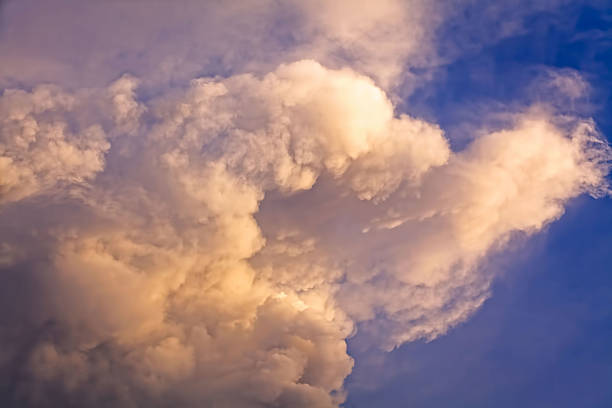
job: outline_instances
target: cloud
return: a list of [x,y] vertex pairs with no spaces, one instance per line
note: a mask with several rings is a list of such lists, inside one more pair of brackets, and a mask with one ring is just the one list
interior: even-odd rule
[[[367,321],[365,329],[383,334],[384,347],[390,349],[404,342],[421,338],[432,339],[464,320],[488,297],[488,289],[492,276],[481,264],[486,254],[504,247],[513,237],[533,234],[562,215],[564,203],[571,198],[586,192],[596,196],[606,193],[606,185],[601,183],[607,173],[608,147],[596,135],[592,121],[581,121],[558,124],[558,119],[538,110],[518,115],[512,127],[483,135],[461,152],[454,155],[445,166],[433,170],[424,180],[421,190],[412,199],[394,202],[385,208],[386,216],[376,219],[368,232],[378,235],[376,242],[380,247],[373,262],[370,258],[355,260],[358,265],[376,265],[367,269],[356,267],[354,282],[344,286],[342,293],[348,311]],[[382,310],[387,317],[381,319],[372,312]]]
[[336,69],[349,66],[372,77],[380,84],[387,86],[398,85],[407,67],[422,65],[434,57],[433,30],[442,20],[443,7],[423,0],[386,0],[373,3],[366,1],[296,1],[249,0],[223,5],[216,1],[184,0],[180,6],[159,0],[102,3],[71,0],[55,0],[51,3],[27,0],[7,2],[3,13],[4,41],[0,42],[0,53],[7,59],[0,69],[1,85],[45,80],[72,86],[101,86],[127,71],[143,79],[143,86],[157,89],[205,74],[224,75],[251,72],[263,73],[272,71],[278,64],[311,58]]
[[[248,4],[221,9],[187,3],[184,10],[153,3],[169,14],[167,20],[154,12],[138,36],[127,25],[103,40],[109,42],[96,57],[103,61],[116,61],[105,52],[131,50],[144,35],[181,20],[200,7],[213,11],[211,34],[236,36],[248,43],[231,49],[237,53],[249,49],[249,40],[285,36],[258,31],[271,14],[298,19],[291,51],[281,51],[273,41],[245,57],[228,55],[235,73],[178,81],[191,76],[227,42],[220,42],[195,57],[197,69],[183,64],[173,80],[158,48],[145,46],[143,67],[104,85],[78,87],[79,77],[70,86],[44,85],[6,89],[0,98],[0,311],[0,383],[9,384],[7,400],[17,406],[94,406],[337,407],[344,399],[343,382],[354,364],[346,349],[346,339],[358,332],[367,346],[391,349],[414,339],[433,339],[469,317],[487,299],[493,274],[486,270],[486,257],[517,237],[533,234],[561,216],[566,202],[582,194],[606,195],[610,151],[593,122],[541,105],[508,114],[499,129],[482,129],[464,150],[452,152],[440,126],[396,111],[391,90],[411,52],[427,58],[429,52],[416,50],[428,31],[419,23],[405,27],[406,19],[426,17],[424,3],[414,2],[409,10],[389,0],[379,7],[347,10],[337,4],[287,3],[282,10]],[[124,6],[128,22],[135,18],[133,8],[113,3],[100,9],[99,25]],[[193,38],[200,32],[188,24],[185,34],[169,28],[165,35]],[[247,23],[242,34],[225,26],[229,18]],[[171,55],[187,59],[193,43]],[[19,50],[3,44],[17,66]],[[96,83],[114,72],[95,69]],[[24,72],[21,81],[40,73]]]
[[[30,92],[18,89],[4,90],[0,107],[3,135],[3,142],[0,149],[0,166],[3,176],[0,182],[1,202],[19,200],[63,183],[81,182],[92,178],[104,168],[105,155],[110,147],[110,139],[129,129],[130,124],[137,121],[141,113],[137,103],[131,100],[136,83],[130,77],[124,77],[112,84],[106,92],[84,90],[72,95],[53,85],[39,85]],[[109,133],[105,132],[101,123],[88,120],[91,109],[106,109],[115,122]]]
[[[9,363],[5,375],[19,378],[15,396],[21,403],[41,406],[50,391],[98,406],[98,394],[111,395],[112,403],[123,406],[169,400],[191,405],[204,402],[237,406],[333,406],[342,400],[342,382],[353,366],[344,342],[358,324],[374,343],[386,349],[417,338],[434,338],[465,319],[486,299],[491,276],[478,267],[484,256],[518,233],[531,234],[561,215],[565,201],[582,193],[602,194],[609,152],[590,121],[558,117],[542,108],[515,115],[509,128],[483,135],[463,151],[452,154],[439,127],[405,115],[396,116],[387,95],[369,79],[348,69],[330,70],[311,60],[281,66],[263,77],[246,74],[221,79],[203,78],[192,81],[187,89],[159,96],[145,104],[136,99],[134,78],[123,77],[105,89],[69,93],[53,87],[8,91],[3,95],[2,160],[15,170],[3,174],[2,239],[10,255],[2,266],[5,275],[19,281],[28,296],[38,296],[37,305],[4,320],[17,338],[29,338],[21,363]],[[14,310],[20,302],[7,294],[16,288],[4,285],[5,310]],[[12,337],[3,341],[8,359],[20,346]]]

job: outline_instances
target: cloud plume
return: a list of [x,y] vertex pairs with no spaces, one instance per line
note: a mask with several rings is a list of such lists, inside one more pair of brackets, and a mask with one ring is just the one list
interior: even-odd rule
[[[331,9],[321,14],[317,2],[288,4],[304,16],[303,41],[289,60],[270,69],[222,76],[202,76],[176,87],[140,94],[140,87],[156,75],[124,75],[106,85],[74,89],[52,85],[5,89],[0,99],[0,319],[0,381],[7,399],[20,406],[328,407],[337,407],[344,399],[343,382],[353,367],[345,340],[359,331],[369,345],[389,350],[414,339],[433,339],[469,317],[487,299],[493,275],[486,270],[486,257],[516,237],[534,234],[562,215],[566,202],[582,194],[606,195],[610,150],[590,119],[561,114],[543,104],[509,114],[500,129],[483,129],[465,149],[453,152],[440,126],[396,111],[390,89],[414,45],[400,44],[393,28],[404,24],[407,13],[400,3],[389,1],[377,8],[346,16],[343,24],[335,24],[344,10],[325,2]],[[333,54],[350,48],[355,68],[337,66]],[[417,43],[425,31],[419,26],[404,34]],[[304,52],[310,58],[294,60]]]

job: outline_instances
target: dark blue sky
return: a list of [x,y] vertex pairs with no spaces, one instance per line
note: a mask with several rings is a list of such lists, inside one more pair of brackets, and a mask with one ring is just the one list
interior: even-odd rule
[[[494,286],[491,297],[473,318],[435,341],[406,344],[388,355],[371,352],[359,357],[352,375],[347,381],[349,396],[345,406],[349,408],[374,407],[446,408],[509,407],[612,407],[612,232],[612,198],[596,200],[585,197],[572,202],[564,217],[517,248],[498,257],[491,266],[503,271]],[[560,8],[557,13],[541,13],[527,17],[519,33],[484,46],[472,46],[468,40],[473,33],[495,32],[496,21],[480,21],[476,7],[472,19],[475,27],[450,27],[440,35],[455,42],[453,49],[462,48],[461,57],[436,69],[435,80],[414,94],[406,104],[407,110],[435,120],[446,130],[456,149],[464,145],[471,122],[477,122],[482,112],[535,100],[540,96],[530,85],[547,70],[574,69],[590,82],[592,89],[588,99],[577,103],[575,109],[592,116],[609,141],[612,134],[612,7],[599,3],[598,7],[573,4]]]

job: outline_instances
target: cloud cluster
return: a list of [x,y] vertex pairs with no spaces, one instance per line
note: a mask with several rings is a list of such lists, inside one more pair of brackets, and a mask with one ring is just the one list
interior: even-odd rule
[[[62,0],[57,13],[40,12],[30,24],[23,24],[30,0],[8,3],[3,12],[12,16],[2,36],[20,40],[0,42],[0,55],[8,56],[0,69],[0,86],[11,84],[0,97],[0,385],[0,400],[14,406],[169,407],[337,407],[344,399],[343,382],[354,366],[345,342],[357,332],[363,345],[388,350],[415,339],[433,339],[469,317],[488,297],[493,274],[485,268],[487,256],[515,239],[535,233],[561,216],[567,201],[582,194],[605,195],[611,152],[592,122],[540,104],[508,115],[497,129],[482,129],[467,148],[455,152],[437,124],[397,112],[393,90],[407,78],[406,67],[417,67],[434,58],[433,33],[445,13],[438,3],[422,1],[345,2],[252,0],[219,7],[216,2],[185,1],[180,8],[165,2],[87,2]],[[589,88],[577,73],[551,73],[548,84],[574,101]],[[96,17],[75,32],[73,10]],[[25,28],[34,26],[52,33],[41,43]],[[71,45],[58,50],[54,42]],[[33,84],[53,80],[57,85]]]
[[359,327],[374,345],[388,349],[417,338],[434,338],[468,317],[486,299],[491,278],[480,266],[484,257],[518,233],[531,234],[562,215],[564,203],[582,193],[604,193],[609,151],[590,121],[564,117],[537,107],[509,118],[507,128],[483,134],[464,150],[453,154],[438,126],[404,115],[397,116],[386,94],[370,79],[349,69],[331,70],[310,59],[282,66],[263,76],[244,74],[221,79],[204,78],[144,102],[137,99],[137,80],[126,75],[105,88],[69,92],[52,86],[5,91],[1,99],[0,160],[2,164],[0,204],[2,291],[1,377],[11,388],[11,399],[21,405],[44,406],[61,403],[94,406],[131,406],[334,407],[343,400],[342,383],[353,367],[344,342]]

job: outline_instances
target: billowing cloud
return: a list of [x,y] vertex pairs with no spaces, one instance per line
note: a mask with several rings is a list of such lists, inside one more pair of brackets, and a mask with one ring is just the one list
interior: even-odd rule
[[[4,318],[13,336],[3,340],[8,375],[19,378],[17,398],[41,406],[49,391],[97,405],[102,394],[119,406],[166,400],[234,406],[333,406],[342,400],[341,384],[353,365],[344,342],[359,323],[380,347],[390,348],[416,338],[433,338],[469,316],[487,296],[491,277],[478,267],[483,257],[517,233],[533,233],[561,215],[565,201],[585,192],[599,194],[604,188],[608,150],[589,121],[559,117],[540,108],[516,115],[507,129],[484,134],[462,152],[452,153],[439,127],[404,115],[396,116],[386,94],[368,78],[348,70],[331,70],[308,60],[286,65],[262,77],[245,74],[223,79],[195,79],[188,88],[155,98],[145,105],[135,99],[135,80],[125,76],[105,89],[71,93],[48,87],[6,91],[1,101],[3,108],[1,159],[9,171],[3,172],[3,273],[36,299],[36,306]],[[17,303],[11,283],[3,287],[3,298]],[[12,337],[31,339],[26,348]]]
[[[486,257],[517,237],[533,234],[561,216],[567,201],[582,194],[605,195],[610,151],[591,120],[566,115],[540,104],[508,115],[499,129],[483,129],[466,148],[454,153],[438,125],[397,112],[388,89],[425,31],[419,24],[397,34],[408,15],[398,2],[390,1],[345,16],[344,8],[326,3],[324,14],[317,3],[288,3],[287,8],[302,19],[300,44],[281,54],[289,60],[263,73],[260,66],[251,73],[198,78],[177,87],[140,94],[139,84],[157,80],[156,74],[124,75],[104,86],[74,89],[52,85],[7,89],[0,98],[0,316],[0,377],[12,403],[21,406],[337,407],[344,399],[343,383],[353,366],[345,340],[359,331],[370,346],[391,349],[414,339],[433,339],[469,317],[487,299],[493,274],[486,270]],[[335,63],[334,54],[350,50],[353,69]],[[580,77],[563,78],[558,74],[553,85],[570,90]],[[233,7],[227,12],[234,16],[260,9]],[[414,2],[414,18],[422,15]],[[411,40],[401,45],[400,33]],[[303,53],[314,59],[294,59]]]

